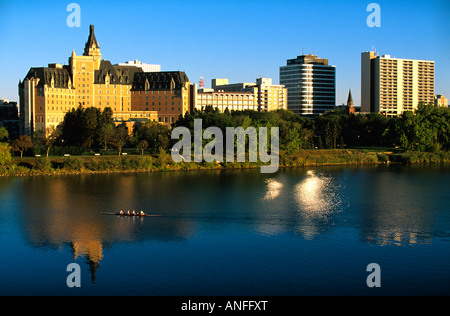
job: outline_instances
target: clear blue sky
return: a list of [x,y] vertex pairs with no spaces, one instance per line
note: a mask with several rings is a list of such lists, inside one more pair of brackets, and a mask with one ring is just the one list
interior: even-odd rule
[[[273,78],[275,84],[279,82],[279,67],[303,52],[315,54],[337,67],[337,103],[341,104],[347,101],[348,88],[351,88],[356,106],[360,104],[360,53],[375,47],[377,52],[401,58],[434,60],[436,64],[436,92],[450,98],[450,0],[408,1],[373,1],[275,0],[223,0],[193,1],[182,0],[142,1],[59,1],[0,1],[0,67],[0,97],[18,101],[17,83],[24,78],[30,67],[41,67],[51,63],[67,63],[73,49],[81,56],[88,36],[90,23],[95,25],[95,31],[104,59],[110,60],[113,64],[136,59],[148,63],[160,64],[163,70],[184,70],[192,82],[198,82],[200,76],[204,76],[208,88],[212,78],[228,78],[232,82],[253,82],[260,76]],[[81,28],[69,28],[65,22],[70,13],[65,10],[70,2],[78,3],[81,8]],[[365,22],[369,14],[366,9],[371,2],[377,2],[381,8],[381,28],[369,28]]]

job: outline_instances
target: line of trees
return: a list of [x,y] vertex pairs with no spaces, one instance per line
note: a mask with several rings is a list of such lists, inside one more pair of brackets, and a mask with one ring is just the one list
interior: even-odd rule
[[291,112],[283,110],[271,112],[239,111],[226,111],[222,113],[211,107],[206,107],[204,111],[196,111],[179,118],[173,127],[182,126],[189,128],[192,134],[195,119],[202,119],[203,128],[214,126],[219,127],[225,135],[225,128],[241,126],[245,128],[249,126],[260,127],[279,127],[280,137],[280,148],[290,154],[302,149],[324,149],[374,147],[386,147],[425,152],[450,151],[450,112],[449,108],[436,107],[428,105],[420,105],[415,113],[407,112],[400,116],[389,118],[377,113],[350,115],[343,109],[328,112],[318,117],[310,118],[295,115]]
[[[211,106],[202,111],[194,111],[179,117],[172,127],[187,127],[193,132],[195,119],[202,119],[202,127],[205,129],[212,126],[219,127],[225,136],[226,127],[269,127],[279,127],[280,149],[291,155],[301,149],[321,149],[371,147],[397,148],[410,151],[431,152],[450,151],[450,112],[448,108],[420,105],[415,112],[406,112],[401,116],[390,118],[375,113],[354,115],[348,114],[343,110],[335,110],[313,118],[298,116],[289,111],[281,110],[272,112],[240,111],[231,111],[227,110],[223,113]],[[124,147],[139,148],[142,155],[145,151],[155,153],[168,152],[176,140],[171,140],[171,131],[166,125],[148,121],[137,122],[131,132],[124,123],[117,125],[113,119],[112,109],[80,108],[67,112],[62,123],[56,128],[51,128],[46,131],[36,131],[32,137],[22,136],[9,142],[7,130],[0,127],[0,165],[11,159],[7,152],[14,151],[22,155],[32,148],[47,156],[52,152],[61,154],[71,149],[80,152],[114,148],[120,156]]]
[[104,149],[105,151],[110,148],[115,148],[120,156],[124,147],[129,147],[140,148],[142,155],[147,148],[151,149],[155,152],[160,147],[167,148],[170,135],[169,129],[165,126],[155,122],[145,121],[137,122],[132,132],[129,130],[125,123],[115,124],[113,117],[113,113],[110,108],[106,108],[102,111],[97,108],[96,107],[73,109],[65,115],[63,123],[58,128],[57,136],[54,143],[59,146],[83,148],[87,150],[98,149]]

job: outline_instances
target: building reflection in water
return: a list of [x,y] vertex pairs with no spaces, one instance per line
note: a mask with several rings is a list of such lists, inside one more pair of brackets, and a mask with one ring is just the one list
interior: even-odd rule
[[[112,216],[103,216],[101,212],[117,212],[120,208],[127,210],[127,204],[132,209],[148,211],[154,207],[143,200],[136,197],[137,192],[142,193],[142,188],[136,177],[130,176],[118,176],[112,177],[106,181],[95,176],[34,178],[24,180],[27,190],[23,190],[27,194],[20,201],[24,204],[22,208],[27,211],[21,214],[25,232],[30,243],[37,247],[64,249],[68,245],[75,261],[84,258],[91,272],[91,280],[95,284],[95,274],[104,256],[105,247],[117,242],[138,242],[151,240],[162,241],[182,241],[187,239],[191,233],[190,226],[184,223],[184,219],[168,220],[156,218],[132,218]],[[158,225],[153,224],[158,220]]]
[[430,244],[435,223],[434,213],[430,211],[434,202],[433,198],[427,197],[427,195],[433,196],[435,192],[428,192],[420,177],[420,173],[406,176],[400,174],[394,170],[389,172],[373,172],[371,177],[366,177],[367,181],[360,181],[361,185],[360,189],[361,207],[361,219],[362,223],[361,234],[361,241],[381,245],[395,245],[400,246],[422,244]]

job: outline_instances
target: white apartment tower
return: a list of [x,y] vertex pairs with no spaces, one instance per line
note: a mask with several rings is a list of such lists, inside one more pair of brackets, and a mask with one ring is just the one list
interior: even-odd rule
[[421,102],[428,104],[434,102],[435,66],[435,61],[393,58],[389,55],[378,56],[375,52],[364,52],[361,56],[361,112],[373,112],[380,113],[389,117],[400,115],[406,111],[414,111]]

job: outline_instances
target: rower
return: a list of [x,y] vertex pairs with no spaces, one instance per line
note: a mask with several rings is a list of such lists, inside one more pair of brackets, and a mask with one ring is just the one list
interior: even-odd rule
[[128,217],[129,216],[131,215],[129,209],[127,212]]
[[122,215],[124,214],[122,210],[120,210],[119,214]]
[[135,210],[134,209],[132,213],[134,217],[136,214]]
[[141,209],[140,214],[141,216],[145,216],[146,215]]

